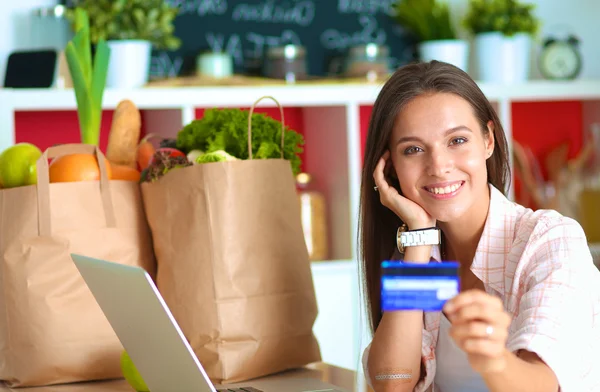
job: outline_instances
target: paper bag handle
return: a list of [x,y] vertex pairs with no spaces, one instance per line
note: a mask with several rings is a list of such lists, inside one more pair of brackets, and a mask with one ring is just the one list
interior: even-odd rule
[[281,122],[282,131],[281,132],[281,158],[284,159],[284,137],[285,133],[284,124],[284,112],[282,107],[278,101],[274,97],[270,96],[263,96],[254,102],[254,103],[250,109],[250,112],[248,118],[248,141],[249,159],[252,159],[252,148],[251,133],[252,115],[257,104],[263,99],[268,98],[274,101],[280,110]]
[[95,154],[98,163],[100,174],[100,192],[106,220],[107,227],[116,227],[115,213],[110,191],[109,179],[105,164],[105,157],[97,146],[85,144],[65,144],[48,148],[36,162],[37,170],[37,188],[38,210],[38,227],[40,236],[49,236],[51,233],[51,227],[49,173],[48,159],[59,157],[64,155],[75,154]]

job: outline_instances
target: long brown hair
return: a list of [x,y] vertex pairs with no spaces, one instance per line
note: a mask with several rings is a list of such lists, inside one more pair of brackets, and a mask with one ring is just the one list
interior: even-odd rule
[[492,120],[495,144],[493,154],[487,161],[488,182],[505,194],[510,180],[510,174],[507,143],[503,128],[493,107],[475,82],[463,70],[446,63],[434,61],[427,63],[409,64],[398,69],[384,85],[374,104],[367,135],[363,166],[359,215],[359,232],[362,284],[366,308],[370,318],[370,328],[372,333],[376,330],[382,316],[380,308],[380,263],[384,260],[391,258],[395,250],[395,235],[398,227],[403,223],[398,216],[381,204],[378,193],[374,191],[373,173],[378,161],[387,149],[397,115],[406,104],[421,94],[439,92],[456,94],[469,102],[484,134],[489,132],[487,125]]

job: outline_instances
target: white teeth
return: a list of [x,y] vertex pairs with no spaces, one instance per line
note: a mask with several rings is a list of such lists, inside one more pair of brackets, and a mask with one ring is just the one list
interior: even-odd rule
[[427,188],[428,191],[435,194],[446,194],[454,192],[462,185],[459,183],[451,186],[447,186],[443,188],[437,188],[439,187],[433,188]]

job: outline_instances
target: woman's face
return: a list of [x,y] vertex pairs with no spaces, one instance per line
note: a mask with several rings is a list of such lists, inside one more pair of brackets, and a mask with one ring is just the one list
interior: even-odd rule
[[[484,135],[469,103],[457,95],[446,93],[436,93],[418,96],[406,105],[396,118],[390,142],[390,148],[393,165],[401,187],[402,194],[423,207],[432,217],[441,222],[449,222],[464,215],[471,207],[487,200],[488,191],[486,161],[493,152],[494,143],[492,130]],[[494,126],[490,121],[488,127]]]

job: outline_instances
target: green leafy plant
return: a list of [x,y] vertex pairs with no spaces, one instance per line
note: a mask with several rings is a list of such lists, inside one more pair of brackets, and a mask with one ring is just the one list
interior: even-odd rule
[[156,49],[163,49],[174,50],[180,47],[182,41],[174,35],[174,28],[173,21],[180,9],[171,6],[163,0],[74,0],[74,7],[67,10],[67,17],[73,22],[76,9],[84,9],[90,15],[90,31],[92,43],[97,43],[100,39],[109,40],[146,40],[151,42]]
[[[209,153],[222,150],[239,159],[248,159],[248,119],[249,111],[233,108],[225,109],[210,109],[205,111],[203,118],[195,120],[187,125],[177,134],[176,147],[187,154],[193,150],[200,150],[205,153]],[[261,113],[252,113],[252,147],[253,159],[281,158],[281,122],[276,120]],[[290,161],[294,174],[299,174],[301,163],[299,155],[303,150],[304,139],[302,135],[285,126],[283,154],[285,159]]]
[[99,144],[100,129],[102,110],[102,103],[110,55],[110,50],[103,38],[98,41],[93,62],[91,49],[89,19],[87,13],[81,9],[77,9],[74,15],[74,26],[75,34],[72,40],[67,43],[65,51],[68,66],[71,77],[76,98],[79,123],[82,143],[95,145]]
[[464,22],[465,27],[473,34],[489,32],[500,32],[507,36],[511,36],[517,33],[526,33],[534,35],[538,32],[539,26],[539,19],[535,17],[534,13],[535,5],[522,3],[517,0],[470,0],[469,7]]
[[456,30],[452,23],[448,4],[437,0],[398,0],[392,7],[394,19],[403,27],[410,32],[420,41],[445,40],[456,39],[457,35]]

